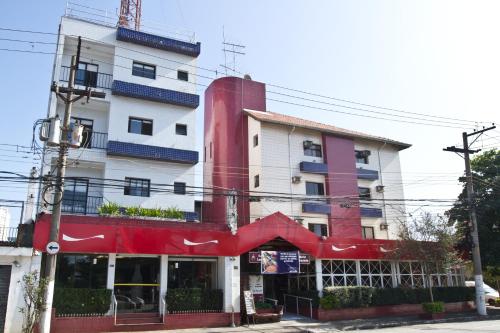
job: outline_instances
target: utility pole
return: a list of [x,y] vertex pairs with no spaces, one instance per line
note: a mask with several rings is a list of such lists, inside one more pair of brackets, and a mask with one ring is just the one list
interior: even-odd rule
[[44,296],[45,308],[41,314],[40,319],[40,333],[50,333],[51,316],[53,300],[57,253],[59,250],[59,233],[61,213],[61,205],[63,196],[67,159],[67,154],[70,144],[69,136],[70,132],[71,112],[73,103],[85,97],[89,98],[92,97],[105,98],[105,93],[92,91],[88,88],[84,90],[74,88],[76,74],[80,57],[81,41],[81,37],[78,37],[77,55],[72,57],[69,79],[67,88],[58,86],[55,82],[52,84],[51,91],[55,92],[57,96],[63,100],[65,104],[65,109],[61,133],[58,158],[56,166],[57,172],[55,182],[55,190],[51,220],[49,242],[47,245],[47,253],[45,257],[45,269],[42,276],[48,280],[47,288]]
[[[482,129],[469,134],[466,132],[462,132],[463,148],[458,148],[453,146],[442,149],[445,151],[454,152],[458,154],[462,152],[465,163],[467,202],[469,211],[469,215],[471,223],[472,248],[472,253],[474,273],[476,297],[476,303],[477,313],[482,316],[487,315],[483,281],[478,232],[478,227],[476,211],[475,196],[473,186],[473,182],[470,164],[470,154],[479,153],[480,149],[471,151],[470,146],[485,132],[496,128],[496,126],[490,126],[492,127]],[[468,137],[478,135],[470,145],[468,142]]]

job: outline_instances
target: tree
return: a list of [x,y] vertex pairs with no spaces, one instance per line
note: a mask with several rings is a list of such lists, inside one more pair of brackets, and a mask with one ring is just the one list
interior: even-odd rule
[[[486,281],[492,284],[494,280],[499,280],[500,276],[494,276],[495,272],[500,271],[500,225],[500,151],[495,149],[483,153],[474,158],[471,162],[471,169],[473,177],[474,191],[474,203],[477,215],[479,240],[482,264],[486,269],[485,279],[490,278]],[[463,189],[454,205],[446,214],[448,216],[450,225],[455,225],[459,237],[459,249],[470,256],[472,243],[470,233],[470,226],[469,209],[466,198],[466,188],[465,179],[460,178],[460,181],[464,183]]]
[[[454,229],[447,222],[443,217],[436,217],[428,212],[423,213],[408,220],[400,220],[398,240],[396,245],[393,251],[388,252],[388,256],[393,260],[418,260],[422,265],[424,272],[426,286],[432,286],[432,274],[440,273],[444,273],[451,268],[463,263],[455,248],[456,242]],[[429,288],[431,302],[434,302],[434,296],[431,288]]]
[[43,278],[39,278],[39,273],[35,270],[24,275],[22,279],[23,297],[24,297],[25,307],[18,309],[23,315],[23,324],[22,333],[33,333],[35,324],[38,323],[41,312],[45,309],[44,294],[47,287],[47,279]]

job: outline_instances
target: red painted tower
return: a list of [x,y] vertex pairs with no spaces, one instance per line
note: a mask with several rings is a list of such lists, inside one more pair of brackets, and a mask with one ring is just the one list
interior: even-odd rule
[[266,111],[265,84],[251,80],[234,77],[225,77],[213,81],[205,92],[204,158],[204,182],[205,192],[214,194],[205,194],[204,198],[203,217],[203,222],[226,223],[226,194],[228,190],[236,189],[240,195],[238,199],[238,225],[244,225],[249,223],[249,203],[245,195],[248,191],[248,117],[242,110],[247,109]]

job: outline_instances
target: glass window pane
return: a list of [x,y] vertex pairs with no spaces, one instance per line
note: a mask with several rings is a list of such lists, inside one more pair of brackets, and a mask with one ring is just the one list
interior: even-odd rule
[[138,119],[130,118],[129,121],[129,133],[141,134],[142,126],[142,122]]

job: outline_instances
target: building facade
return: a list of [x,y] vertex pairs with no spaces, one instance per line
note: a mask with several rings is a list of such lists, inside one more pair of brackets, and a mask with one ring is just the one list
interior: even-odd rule
[[[329,286],[367,285],[377,287],[424,286],[422,268],[418,262],[388,260],[387,254],[394,249],[398,219],[405,207],[400,204],[384,205],[386,198],[403,198],[402,186],[388,186],[402,182],[398,152],[411,146],[404,143],[267,111],[265,85],[248,79],[225,77],[213,81],[205,92],[204,124],[204,146],[199,156],[195,144],[195,111],[200,101],[194,89],[196,60],[201,45],[119,27],[110,27],[63,16],[60,28],[59,46],[54,67],[54,82],[66,83],[70,58],[76,51],[77,36],[82,36],[82,51],[76,79],[77,86],[94,88],[106,93],[105,99],[81,100],[73,109],[73,121],[85,127],[82,148],[70,150],[63,202],[55,288],[109,290],[111,294],[109,310],[93,320],[87,331],[120,330],[120,325],[147,325],[151,329],[228,325],[240,321],[242,290],[252,289],[251,280],[262,275],[262,296],[283,303],[287,294],[295,290],[321,290]],[[263,251],[294,253],[303,258],[294,274],[267,274],[262,269]],[[181,308],[170,297],[181,290],[214,290],[212,302],[204,308]],[[34,248],[43,252],[49,238],[50,212],[49,208],[36,221]],[[68,331],[82,324],[82,320],[56,308],[52,324],[56,332]],[[190,189],[194,189],[194,165],[204,163],[203,208],[197,211]],[[138,207],[164,210],[175,207],[183,216],[150,218],[137,213]],[[461,276],[436,272],[436,284],[459,284]],[[48,146],[44,158],[44,175],[52,170],[57,155]],[[48,116],[62,115],[63,104],[52,96]],[[102,209],[111,203],[117,209],[112,213]]]

